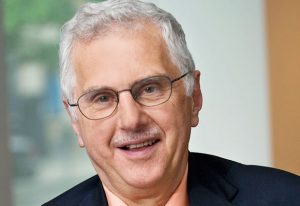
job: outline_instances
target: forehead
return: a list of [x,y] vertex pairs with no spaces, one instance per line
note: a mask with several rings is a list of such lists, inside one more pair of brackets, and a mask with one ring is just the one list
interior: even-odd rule
[[154,75],[165,74],[170,76],[174,73],[179,73],[170,60],[165,43],[158,28],[153,25],[147,24],[135,30],[131,30],[127,28],[120,27],[94,39],[89,41],[78,41],[74,46],[72,56],[74,68],[75,68],[76,82],[75,90],[81,91],[89,89],[91,87],[103,87],[107,86],[112,87],[116,87],[116,89],[127,87],[136,80]]

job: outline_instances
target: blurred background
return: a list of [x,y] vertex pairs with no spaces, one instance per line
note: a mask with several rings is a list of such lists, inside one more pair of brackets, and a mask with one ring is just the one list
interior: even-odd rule
[[[200,125],[192,130],[190,150],[217,155],[247,164],[255,164],[276,167],[300,174],[300,57],[300,0],[254,0],[250,1],[236,0],[192,0],[185,2],[178,0],[169,1],[165,0],[151,0],[157,5],[172,13],[182,25],[186,35],[187,41],[197,67],[202,72],[201,85],[204,98],[204,104],[200,116]],[[85,0],[62,0],[58,1],[48,0],[0,0],[0,198],[2,206],[27,206],[40,205],[95,173],[84,151],[77,146],[76,140],[60,98],[57,54],[60,28],[65,21],[71,18],[78,7]]]

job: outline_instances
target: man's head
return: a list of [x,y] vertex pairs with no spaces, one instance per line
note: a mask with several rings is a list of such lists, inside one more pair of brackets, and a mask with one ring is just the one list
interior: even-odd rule
[[[72,62],[72,49],[76,41],[89,41],[97,37],[103,36],[119,27],[127,28],[129,30],[141,30],[145,23],[151,23],[157,26],[166,44],[168,52],[173,63],[179,70],[182,74],[188,71],[193,71],[195,68],[194,62],[186,44],[185,35],[180,25],[172,15],[157,7],[153,4],[130,0],[113,0],[100,3],[88,3],[83,5],[72,19],[63,26],[62,31],[60,49],[61,83],[63,95],[69,99],[73,99],[72,91],[76,80],[76,76],[74,73]],[[190,95],[192,90],[193,80],[194,79],[190,78],[185,81],[187,89],[187,94]]]
[[80,146],[85,147],[92,162],[103,183],[114,193],[126,199],[141,198],[148,196],[159,196],[162,190],[170,194],[178,185],[186,168],[188,155],[188,146],[191,127],[198,125],[198,113],[201,108],[202,100],[199,83],[200,73],[194,70],[194,63],[186,45],[184,34],[179,23],[169,14],[153,5],[133,0],[116,0],[99,3],[92,3],[83,5],[74,17],[63,28],[60,52],[61,72],[61,81],[65,105],[72,119],[72,124]]

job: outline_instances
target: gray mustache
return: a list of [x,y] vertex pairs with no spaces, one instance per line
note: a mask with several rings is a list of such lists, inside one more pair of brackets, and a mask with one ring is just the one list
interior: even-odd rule
[[139,140],[149,139],[157,137],[159,137],[161,133],[161,131],[159,128],[155,127],[144,130],[146,129],[135,131],[123,132],[119,134],[117,134],[113,137],[113,141],[112,144],[115,145],[119,145],[123,144],[127,142]]

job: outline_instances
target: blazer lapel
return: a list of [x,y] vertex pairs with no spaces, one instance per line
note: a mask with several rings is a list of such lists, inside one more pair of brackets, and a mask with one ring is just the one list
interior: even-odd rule
[[206,161],[196,154],[190,153],[189,158],[188,183],[188,192],[189,196],[190,206],[199,206],[197,205],[206,206],[212,206],[210,205],[219,206],[232,206],[232,201],[238,192],[237,188],[230,183],[219,173],[210,167],[208,165]]
[[88,193],[84,199],[77,205],[79,206],[108,206],[108,204],[106,196],[101,182],[99,180],[99,183],[97,187]]
[[208,189],[202,186],[198,186],[197,188],[193,188],[190,192],[189,190],[189,200],[190,206],[200,206],[198,205],[205,206],[233,206],[233,204],[226,199],[225,199],[222,197],[217,195]]

